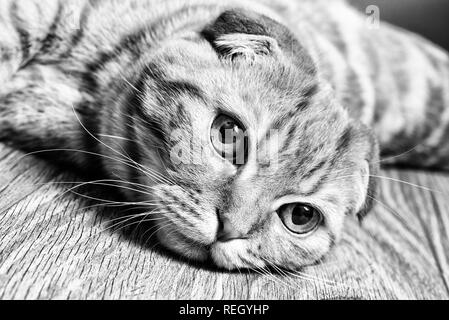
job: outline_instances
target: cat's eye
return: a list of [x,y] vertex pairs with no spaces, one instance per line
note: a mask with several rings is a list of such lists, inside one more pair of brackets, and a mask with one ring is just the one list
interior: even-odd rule
[[244,165],[247,159],[248,141],[245,129],[240,122],[227,115],[219,115],[213,122],[211,130],[211,142],[216,152],[223,158],[231,162],[235,165]]
[[321,223],[323,218],[321,212],[317,209],[309,205],[305,204],[297,203],[283,205],[278,211],[278,213],[283,223],[291,232],[304,235],[312,232],[316,230]]

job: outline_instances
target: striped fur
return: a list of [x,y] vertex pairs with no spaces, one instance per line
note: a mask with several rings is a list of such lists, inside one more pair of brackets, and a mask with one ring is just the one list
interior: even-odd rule
[[[447,169],[449,155],[448,54],[417,36],[385,24],[377,30],[369,29],[363,16],[341,1],[312,0],[251,2],[242,1],[70,0],[2,0],[0,4],[0,139],[30,151],[54,150],[49,159],[70,164],[81,170],[97,168],[117,183],[131,202],[140,202],[148,207],[148,217],[155,220],[158,238],[167,248],[194,260],[211,260],[217,265],[225,268],[278,266],[293,269],[319,261],[338,241],[346,219],[356,215],[362,217],[370,210],[375,193],[375,177],[379,164],[379,152],[388,157],[407,152],[387,163],[433,168]],[[244,166],[237,167],[221,159],[210,150],[209,134],[211,121],[222,112],[238,119],[249,132],[250,150]],[[275,211],[290,201],[308,203],[320,208],[324,216],[323,224],[310,236],[300,237],[286,231]],[[221,221],[226,221],[242,238],[226,243],[216,242]]]

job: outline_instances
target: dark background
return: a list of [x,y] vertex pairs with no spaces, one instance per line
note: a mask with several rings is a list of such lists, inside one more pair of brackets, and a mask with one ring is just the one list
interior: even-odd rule
[[370,5],[377,5],[380,9],[380,18],[381,20],[390,22],[421,34],[432,41],[449,50],[449,39],[448,35],[449,27],[449,0],[350,0],[351,3],[365,11],[366,7]]

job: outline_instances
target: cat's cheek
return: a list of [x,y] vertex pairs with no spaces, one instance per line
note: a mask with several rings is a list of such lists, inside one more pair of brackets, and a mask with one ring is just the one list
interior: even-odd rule
[[180,235],[175,232],[169,228],[164,228],[163,225],[157,225],[158,230],[156,234],[158,241],[167,249],[181,256],[190,260],[203,262],[207,261],[209,255],[207,250],[202,246],[193,245],[187,241]]

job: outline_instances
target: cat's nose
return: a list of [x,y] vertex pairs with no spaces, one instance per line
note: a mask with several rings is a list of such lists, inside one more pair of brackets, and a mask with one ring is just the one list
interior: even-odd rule
[[243,239],[244,235],[233,227],[229,220],[230,219],[224,218],[226,217],[221,217],[220,220],[220,225],[217,234],[217,241],[220,242],[227,242],[233,240],[239,239]]

